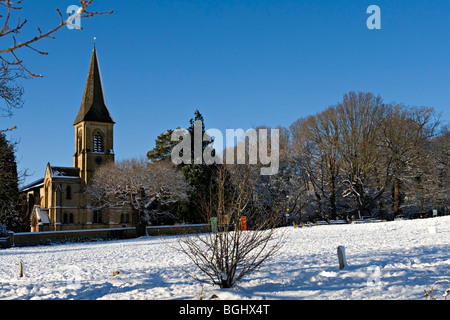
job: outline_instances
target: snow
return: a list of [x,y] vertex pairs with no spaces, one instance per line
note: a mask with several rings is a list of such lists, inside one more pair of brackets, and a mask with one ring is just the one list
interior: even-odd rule
[[48,215],[48,211],[44,210],[41,210],[40,206],[36,205],[35,204],[34,209],[35,210],[39,223],[39,225],[46,224],[50,224],[49,216]]
[[[315,300],[364,300],[368,299],[387,300],[424,300],[424,290],[429,290],[435,282],[450,279],[450,216],[428,219],[341,225],[325,225],[301,228],[285,227],[277,231],[284,234],[286,240],[277,255],[268,261],[232,289],[223,289],[194,281],[187,272],[200,274],[193,264],[179,250],[177,236],[154,237],[143,237],[138,239],[76,243],[29,247],[16,247],[0,250],[0,300],[56,299],[161,300],[179,299],[183,300],[208,299],[214,294],[221,300],[290,300],[294,299]],[[347,267],[340,271],[336,249],[341,245],[345,247]],[[434,295],[438,299],[442,300],[446,289],[450,287],[448,281],[436,285]],[[19,278],[19,261],[23,261],[23,277]]]

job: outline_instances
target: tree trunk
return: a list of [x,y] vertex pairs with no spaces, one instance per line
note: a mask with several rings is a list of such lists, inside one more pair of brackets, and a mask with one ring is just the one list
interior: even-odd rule
[[393,195],[394,217],[398,216],[400,213],[400,179],[396,177],[393,182]]
[[330,194],[331,212],[331,218],[332,220],[336,220],[337,218],[337,213],[336,198],[335,181],[335,177],[330,177],[329,186],[330,184]]

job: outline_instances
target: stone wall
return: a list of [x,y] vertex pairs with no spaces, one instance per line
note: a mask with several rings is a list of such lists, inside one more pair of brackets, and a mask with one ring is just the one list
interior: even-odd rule
[[[38,245],[47,245],[55,243],[78,242],[83,242],[103,240],[128,239],[135,238],[137,237],[135,227],[130,227],[128,228],[117,228],[101,229],[81,230],[61,231],[35,232],[17,233],[9,232],[9,246],[14,246],[18,247]],[[177,235],[182,234],[187,234],[204,233],[210,231],[208,224],[199,224],[197,225],[186,225],[164,226],[151,226],[147,227],[147,232],[149,236]]]
[[210,227],[209,224],[195,224],[191,225],[184,225],[162,226],[151,226],[147,227],[147,233],[149,236],[168,235],[192,234],[199,233],[206,233],[210,231]]

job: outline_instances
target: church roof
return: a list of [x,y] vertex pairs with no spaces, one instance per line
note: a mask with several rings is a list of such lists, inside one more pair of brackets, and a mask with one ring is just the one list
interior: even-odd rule
[[39,205],[35,205],[33,209],[33,210],[35,213],[39,222],[38,225],[49,224],[51,223],[49,218],[49,214],[48,210],[45,210],[41,209]]
[[24,186],[19,189],[20,192],[28,191],[33,189],[38,188],[44,185],[44,178],[40,178],[40,179],[33,182]]
[[95,45],[92,54],[85,87],[81,105],[77,116],[74,122],[75,125],[83,121],[91,121],[109,123],[115,123],[107,107],[103,90],[103,86],[98,61]]
[[79,168],[69,167],[55,167],[51,166],[50,168],[52,176],[53,177],[72,177],[79,178],[80,170]]

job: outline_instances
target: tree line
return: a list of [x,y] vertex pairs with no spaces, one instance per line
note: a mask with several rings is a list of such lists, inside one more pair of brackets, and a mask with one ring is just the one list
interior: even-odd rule
[[[159,200],[159,205],[153,205],[153,214],[146,214],[146,221],[150,223],[166,223],[171,221],[161,219],[161,212],[166,212],[173,222],[205,222],[212,216],[219,216],[227,202],[239,205],[239,212],[233,215],[237,220],[239,215],[252,217],[256,220],[262,217],[278,217],[281,224],[285,223],[342,219],[350,220],[368,217],[391,220],[399,216],[416,217],[430,214],[431,210],[438,210],[440,214],[448,214],[450,199],[449,195],[450,137],[449,126],[441,123],[433,108],[384,103],[381,97],[369,92],[348,92],[340,102],[318,113],[296,120],[287,128],[280,128],[279,155],[279,173],[272,176],[260,176],[259,165],[246,163],[245,165],[205,164],[181,164],[176,166],[170,162],[171,152],[177,143],[171,139],[173,128],[158,135],[153,149],[148,152],[147,159],[140,160],[142,168],[156,172],[158,167],[177,171],[177,177],[167,174],[159,176],[159,196],[171,188],[171,197],[150,197]],[[195,121],[203,121],[202,137],[206,129],[202,114],[197,109],[186,130],[193,131]],[[99,171],[90,190],[104,187]],[[210,147],[215,140],[203,141],[203,148]],[[141,185],[142,189],[152,189],[149,183]],[[111,174],[107,173],[103,177],[111,180]],[[170,201],[170,216],[166,203]],[[116,185],[110,188],[117,191]],[[153,189],[149,196],[155,194]],[[117,167],[121,164],[110,164]]]
[[299,119],[292,124],[289,129],[288,166],[296,166],[298,175],[302,175],[312,195],[307,201],[319,217],[340,218],[368,216],[392,219],[399,215],[409,216],[422,213],[432,209],[437,209],[444,213],[448,213],[449,201],[449,168],[450,162],[449,147],[450,137],[449,126],[441,125],[438,116],[432,108],[400,105],[401,104],[385,104],[381,97],[371,93],[351,92],[346,94],[341,102],[315,115]]

